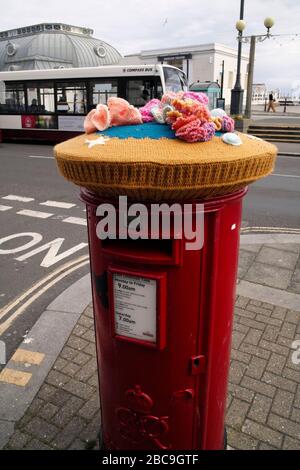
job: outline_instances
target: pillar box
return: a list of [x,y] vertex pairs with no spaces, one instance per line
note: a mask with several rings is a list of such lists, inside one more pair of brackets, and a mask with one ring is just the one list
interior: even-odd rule
[[[88,147],[85,136],[80,136],[56,146],[55,153],[59,169],[63,176],[81,187],[81,198],[86,204],[99,379],[101,410],[101,430],[104,449],[112,450],[169,450],[224,449],[224,423],[229,362],[243,197],[248,184],[272,172],[277,148],[261,140],[240,133],[241,146],[226,145],[218,135],[208,142],[189,144],[176,139],[137,137],[137,126],[132,126],[132,134],[128,136],[128,126],[118,127],[105,143]],[[170,219],[170,232],[167,238],[166,227],[156,228],[155,238],[150,239],[150,215],[153,204],[163,204],[165,210],[174,204],[183,215],[185,208],[196,222],[198,213],[201,224],[194,227],[200,237],[200,247],[191,250],[190,237],[184,231],[179,238],[174,215]],[[127,210],[130,204],[143,203],[148,210],[147,223],[139,223],[141,237],[135,240],[125,237],[125,233],[135,219]],[[100,223],[106,216],[104,204],[110,204],[115,210],[115,237],[99,240]],[[127,198],[127,208],[120,207],[119,195]],[[96,133],[89,140],[100,139]],[[113,233],[112,225],[108,228]]]

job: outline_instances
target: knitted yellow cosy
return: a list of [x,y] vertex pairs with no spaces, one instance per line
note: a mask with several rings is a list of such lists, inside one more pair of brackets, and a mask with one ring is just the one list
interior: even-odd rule
[[[148,138],[140,139],[131,138],[125,139],[111,138],[103,145],[96,145],[90,149],[86,143],[86,135],[79,136],[57,145],[54,152],[60,172],[68,180],[78,185],[92,190],[101,196],[112,198],[122,195],[126,195],[132,200],[168,200],[205,199],[226,194],[242,188],[252,182],[269,174],[273,169],[277,151],[275,146],[262,140],[254,139],[245,134],[238,134],[242,141],[242,145],[238,146],[227,145],[219,137],[215,137],[210,141],[190,144],[176,139],[161,138],[157,140]],[[99,134],[89,134],[89,139],[97,139]]]

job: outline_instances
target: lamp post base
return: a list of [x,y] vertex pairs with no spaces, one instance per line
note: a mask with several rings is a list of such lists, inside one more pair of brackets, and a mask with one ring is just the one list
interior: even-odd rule
[[247,133],[248,128],[251,124],[251,119],[242,118],[242,119],[235,118],[235,130],[243,133]]
[[242,89],[232,89],[231,92],[231,99],[230,114],[233,115],[241,115],[243,111],[243,100],[244,90]]

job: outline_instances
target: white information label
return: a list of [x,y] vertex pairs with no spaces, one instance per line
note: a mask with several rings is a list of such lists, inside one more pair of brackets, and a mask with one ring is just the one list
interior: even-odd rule
[[58,126],[59,130],[72,131],[78,131],[83,132],[84,128],[83,124],[84,122],[84,116],[59,116],[58,119]]
[[145,278],[125,275],[118,273],[114,273],[113,278],[114,307],[115,333],[118,335],[154,343],[156,342],[156,306],[157,284],[156,280]]

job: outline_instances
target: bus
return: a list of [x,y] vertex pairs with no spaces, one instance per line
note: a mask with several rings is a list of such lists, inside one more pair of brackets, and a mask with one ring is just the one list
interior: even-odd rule
[[145,105],[150,99],[159,98],[168,91],[176,92],[188,89],[187,79],[183,71],[175,67],[163,64],[153,65],[125,65],[79,68],[69,68],[4,72],[0,72],[0,129],[2,133],[2,140],[9,141],[15,140],[46,142],[60,142],[83,132],[83,124],[85,115],[99,103],[106,104],[109,97],[122,97],[138,108]]

